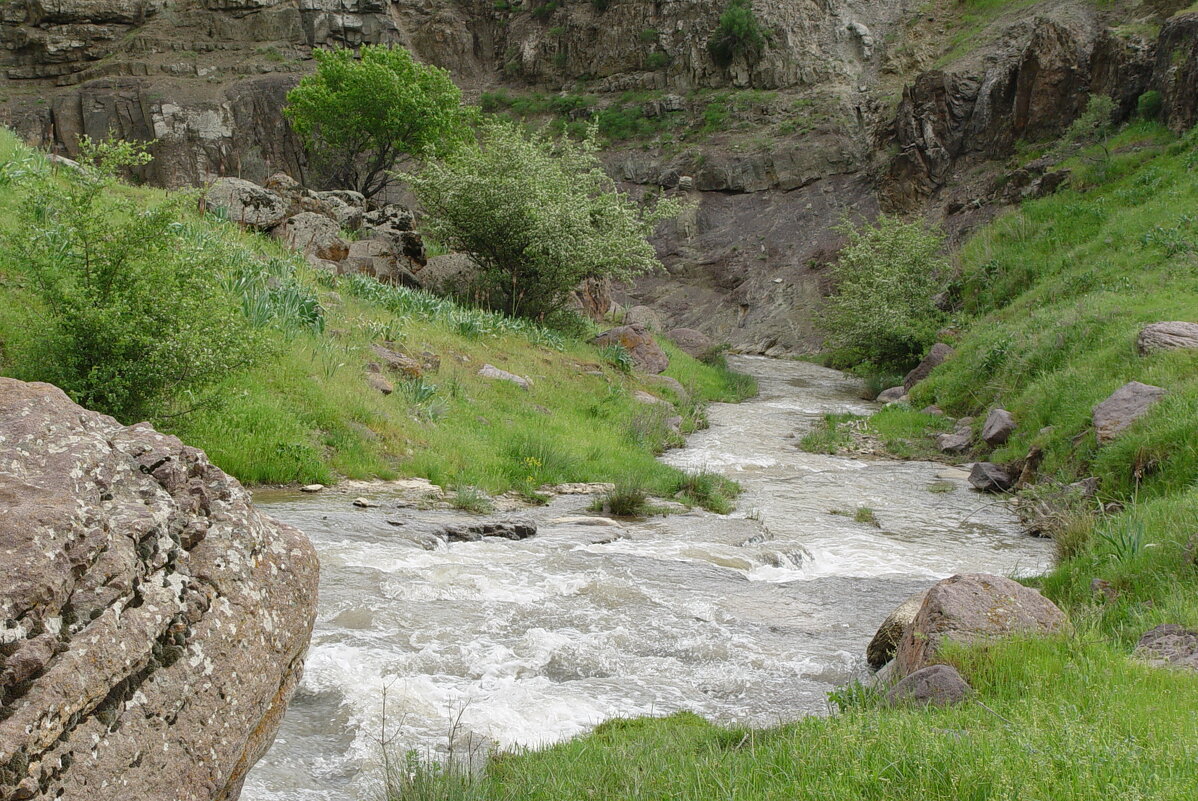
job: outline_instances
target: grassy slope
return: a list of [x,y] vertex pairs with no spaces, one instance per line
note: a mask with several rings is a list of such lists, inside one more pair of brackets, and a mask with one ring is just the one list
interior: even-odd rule
[[[662,396],[670,393],[605,363],[594,346],[480,312],[464,309],[428,295],[357,280],[332,281],[299,267],[297,276],[319,296],[326,310],[324,330],[271,330],[271,352],[251,370],[231,377],[213,393],[221,402],[178,417],[155,420],[156,425],[207,451],[216,464],[248,483],[331,482],[342,476],[360,478],[422,475],[444,485],[469,484],[491,491],[530,490],[544,482],[631,480],[655,492],[669,495],[684,481],[681,473],[656,461],[653,453],[680,440],[665,426],[666,410],[636,402],[632,393],[642,388]],[[685,429],[702,423],[703,401],[735,399],[753,389],[737,376],[671,349],[672,364],[667,372],[692,390],[695,402],[678,402]],[[367,386],[363,366],[379,358],[371,353],[371,343],[396,340],[396,348],[417,356],[427,351],[440,358],[440,368],[417,383],[393,379],[397,390],[387,397]],[[26,290],[17,265],[0,265],[0,344],[14,344],[38,322],[37,300]],[[277,243],[210,218],[213,236],[236,241],[267,258],[284,256]],[[477,377],[480,366],[487,363],[533,379],[532,391]],[[11,183],[0,185],[0,227],[11,225],[20,190]],[[37,365],[11,363],[13,347],[0,350],[0,373],[36,379]],[[13,136],[0,128],[0,165],[23,152]],[[122,187],[150,204],[164,195],[158,190]]]
[[[1046,474],[1062,481],[1093,473],[1103,479],[1103,496],[1126,504],[1123,512],[1075,518],[1060,549],[1068,556],[1037,584],[1069,613],[1076,630],[1072,637],[1010,641],[948,654],[977,691],[974,702],[951,710],[884,710],[867,691],[847,689],[839,696],[845,714],[756,731],[718,727],[691,716],[608,722],[588,736],[547,750],[497,759],[479,786],[461,789],[460,797],[496,799],[940,799],[1190,799],[1198,785],[1198,675],[1151,668],[1128,657],[1137,639],[1149,627],[1168,622],[1198,627],[1198,359],[1194,352],[1136,356],[1134,336],[1147,321],[1196,318],[1198,311],[1198,231],[1190,216],[1198,205],[1198,135],[1180,143],[1157,127],[1139,124],[1113,139],[1111,162],[1074,161],[1076,188],[1022,206],[979,233],[961,253],[965,305],[958,355],[915,392],[914,407],[935,401],[954,414],[982,414],[998,403],[1016,413],[1019,433],[995,458],[1020,457],[1033,442],[1046,448]],[[1091,405],[1133,378],[1167,387],[1170,397],[1112,444],[1098,450],[1088,429]],[[918,439],[924,425],[943,427],[943,421],[894,406],[874,417],[872,428],[880,438]],[[1118,595],[1112,601],[1090,589],[1093,578],[1106,579]],[[835,450],[835,430],[818,443]]]

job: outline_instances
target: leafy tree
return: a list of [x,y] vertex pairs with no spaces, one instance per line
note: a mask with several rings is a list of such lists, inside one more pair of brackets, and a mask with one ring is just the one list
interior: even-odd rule
[[726,67],[738,56],[754,61],[760,57],[767,43],[767,34],[755,17],[750,0],[732,0],[721,16],[717,27],[708,42],[708,49],[713,59],[718,65]]
[[419,175],[406,176],[425,210],[425,230],[435,239],[471,256],[481,270],[474,298],[482,305],[513,315],[549,321],[565,308],[571,291],[584,279],[607,277],[623,280],[661,267],[648,237],[658,221],[676,216],[682,208],[677,201],[662,199],[652,206],[642,206],[617,189],[597,159],[594,130],[582,143],[527,132],[510,121],[492,119],[482,124],[478,142],[426,167]]
[[849,239],[832,271],[837,290],[826,301],[819,317],[820,326],[826,332],[827,344],[847,363],[869,362],[882,369],[906,369],[932,343],[945,315],[935,306],[934,297],[946,283],[951,268],[942,254],[943,236],[939,231],[927,229],[921,222],[907,223],[896,217],[882,215],[872,224],[855,227],[846,223],[842,229]]
[[1115,132],[1114,116],[1118,108],[1114,100],[1106,95],[1091,95],[1084,110],[1073,122],[1061,137],[1056,149],[1057,155],[1066,155],[1085,146],[1095,144],[1100,145],[1105,159],[1109,159],[1111,153],[1104,141]]
[[442,155],[463,140],[467,130],[460,92],[444,69],[417,63],[405,48],[398,46],[363,46],[357,59],[351,49],[314,50],[318,71],[302,79],[298,86],[288,93],[284,114],[305,144],[322,181],[331,188],[353,188],[370,198],[386,187],[392,170],[403,155],[422,157]]
[[30,336],[10,345],[18,377],[55,383],[81,405],[110,414],[126,423],[140,420],[225,377],[230,371],[251,363],[262,350],[260,340],[239,309],[238,301],[222,285],[222,263],[179,221],[194,198],[183,193],[147,208],[117,184],[116,172],[150,160],[138,146],[126,142],[96,143],[82,139],[82,167],[77,171],[56,176],[45,170],[28,172],[19,179],[25,192],[13,226],[0,241],[0,255],[11,274],[19,277],[36,300],[29,313],[42,318],[27,327]]

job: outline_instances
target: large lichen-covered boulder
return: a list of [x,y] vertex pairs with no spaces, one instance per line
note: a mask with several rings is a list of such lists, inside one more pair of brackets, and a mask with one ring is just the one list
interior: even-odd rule
[[907,626],[911,624],[922,605],[928,590],[923,590],[910,596],[891,612],[882,623],[866,648],[866,659],[872,669],[879,670],[891,660]]
[[248,492],[196,450],[143,424],[127,427],[106,416],[82,409],[52,385],[0,380],[0,799],[164,799],[198,801],[237,799],[245,774],[268,749],[301,674],[315,612],[319,564],[304,534],[255,510]]
[[1155,351],[1185,349],[1198,349],[1198,323],[1179,321],[1168,321],[1149,324],[1142,329],[1137,337],[1137,350],[1142,355],[1147,355]]
[[350,252],[350,244],[341,237],[341,228],[335,221],[328,217],[312,212],[300,212],[284,221],[271,233],[288,247],[318,259],[336,262],[344,261]]
[[1105,444],[1115,439],[1120,433],[1146,414],[1168,391],[1163,388],[1135,381],[1131,381],[1119,388],[1106,399],[1093,408],[1092,417],[1098,443]]
[[280,223],[288,216],[289,202],[274,192],[247,180],[233,177],[223,177],[214,181],[204,194],[203,201],[206,208],[222,211],[230,220],[242,225],[264,230],[272,228]]
[[595,337],[592,342],[600,347],[619,345],[627,350],[636,368],[644,373],[659,374],[669,367],[669,357],[659,346],[647,328],[639,323],[613,328]]
[[1007,578],[986,574],[963,574],[944,579],[929,589],[922,605],[900,640],[894,657],[899,675],[906,676],[937,661],[938,650],[945,641],[970,644],[1016,634],[1045,634],[1068,630],[1069,622],[1063,612],[1038,592]]

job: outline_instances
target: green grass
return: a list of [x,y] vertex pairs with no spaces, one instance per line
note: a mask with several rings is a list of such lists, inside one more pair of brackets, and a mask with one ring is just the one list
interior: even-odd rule
[[[283,252],[274,241],[198,213],[190,222],[272,264],[286,264],[287,275],[273,276],[270,285],[296,286],[321,300],[324,326],[266,330],[271,352],[256,366],[227,378],[194,412],[152,420],[158,428],[206,451],[215,464],[248,484],[333,483],[341,477],[365,479],[421,475],[444,487],[471,487],[483,494],[515,490],[534,500],[543,483],[611,481],[633,473],[642,477],[646,490],[656,495],[674,495],[693,478],[656,460],[655,454],[682,440],[667,424],[666,406],[647,407],[634,398],[635,390],[660,391],[644,377],[606,364],[594,346],[533,324],[467,308],[423,292],[386,286],[362,277],[335,278],[313,272]],[[708,402],[738,400],[755,391],[753,383],[722,366],[706,365],[669,346],[670,375],[687,387],[687,402],[677,399],[684,432],[703,425],[702,406]],[[17,265],[0,265],[0,374],[36,377],[37,366],[8,362],[31,323],[32,296]],[[440,364],[413,381],[390,375],[396,391],[387,396],[367,386],[365,365],[380,361],[370,348],[382,343],[419,359],[430,353]],[[10,134],[0,130],[0,178],[15,171],[28,151]],[[0,180],[0,228],[10,225],[19,194],[15,183]],[[532,380],[530,389],[476,375],[485,362]],[[688,494],[694,502],[727,510],[730,496],[715,490]],[[120,187],[149,202],[162,197],[160,190]]]

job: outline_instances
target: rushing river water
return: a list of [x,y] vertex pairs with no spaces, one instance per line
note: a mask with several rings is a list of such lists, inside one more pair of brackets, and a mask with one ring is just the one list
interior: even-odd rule
[[[1022,534],[1008,509],[969,489],[958,473],[932,463],[865,460],[803,453],[794,438],[826,412],[869,412],[874,406],[856,399],[856,384],[839,373],[805,363],[740,357],[734,366],[759,377],[761,396],[744,404],[712,406],[710,428],[664,458],[680,468],[716,470],[739,481],[745,490],[731,518],[696,512],[622,525],[584,519],[587,496],[561,496],[545,507],[518,513],[539,523],[539,534],[523,541],[487,540],[426,550],[420,528],[462,520],[461,513],[397,508],[381,493],[382,508],[354,509],[345,494],[262,493],[260,507],[307,532],[320,554],[322,569],[320,608],[305,674],[272,749],[248,777],[243,799],[259,801],[373,797],[383,733],[395,749],[444,754],[452,728],[460,742],[485,740],[501,747],[542,745],[580,734],[606,718],[690,710],[715,720],[765,725],[827,711],[826,692],[864,672],[863,648],[881,620],[906,596],[954,572],[1034,573],[1047,566],[1047,544]],[[835,513],[863,506],[875,511],[877,526]]]

